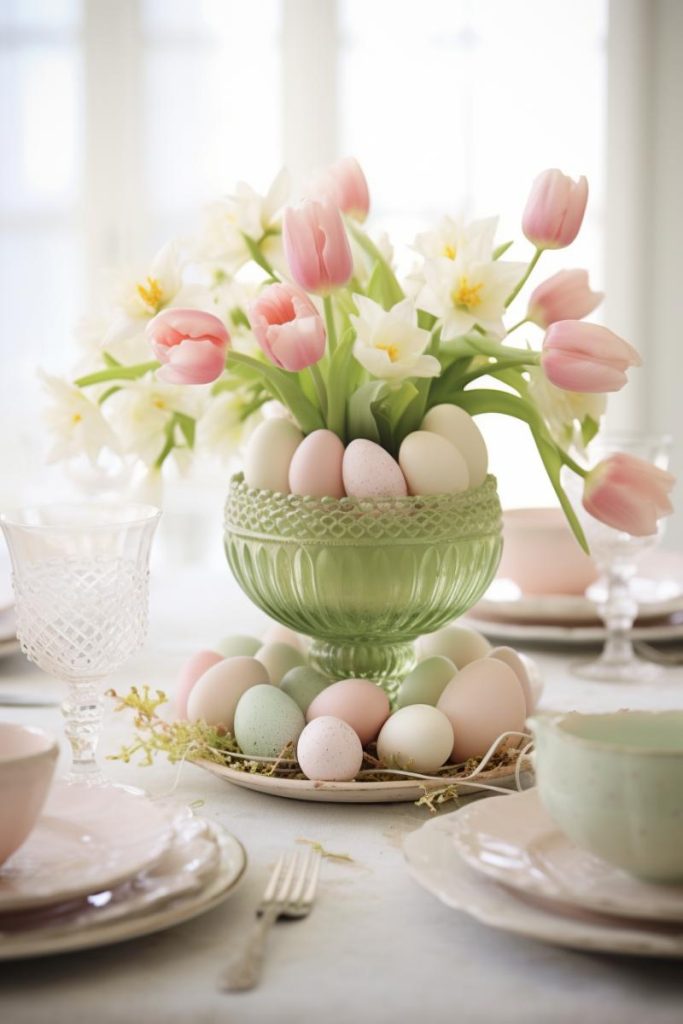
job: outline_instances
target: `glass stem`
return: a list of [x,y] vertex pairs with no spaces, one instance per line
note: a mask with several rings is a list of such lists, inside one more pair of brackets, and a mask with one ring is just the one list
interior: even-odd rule
[[65,721],[65,732],[71,747],[72,761],[68,782],[95,782],[101,780],[102,776],[96,758],[96,752],[102,725],[103,711],[103,702],[101,682],[88,682],[68,683],[68,694],[62,705],[62,711]]
[[606,572],[607,593],[604,603],[599,610],[607,630],[607,636],[601,660],[612,665],[627,665],[634,660],[631,632],[638,610],[638,605],[631,592],[630,581],[632,573],[631,567],[623,567],[617,564],[609,567]]

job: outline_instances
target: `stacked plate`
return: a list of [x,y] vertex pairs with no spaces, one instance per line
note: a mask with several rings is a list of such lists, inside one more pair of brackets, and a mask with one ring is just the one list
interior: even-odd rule
[[55,783],[40,820],[25,844],[0,868],[0,960],[47,955],[114,943],[167,928],[211,909],[224,899],[239,881],[247,864],[244,850],[236,839],[192,814],[190,809],[152,801],[113,786],[104,795],[101,788]]
[[14,607],[11,603],[0,607],[0,658],[6,657],[15,653],[19,650],[19,642],[16,635],[16,627]]
[[573,845],[542,808],[535,788],[519,794],[491,798],[432,821],[407,837],[403,848],[413,878],[444,903],[488,925],[556,945],[618,954],[683,958],[683,886],[653,885],[636,879]]

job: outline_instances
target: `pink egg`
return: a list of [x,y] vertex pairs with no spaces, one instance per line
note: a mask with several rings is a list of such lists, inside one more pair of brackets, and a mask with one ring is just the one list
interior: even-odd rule
[[198,652],[191,656],[181,669],[175,695],[175,704],[177,716],[182,719],[187,719],[187,702],[191,691],[198,679],[212,666],[223,660],[223,656],[214,651],[206,649]]
[[306,652],[308,641],[305,637],[286,626],[279,623],[273,622],[268,626],[263,635],[262,641],[262,645],[274,643],[286,643],[300,651],[302,654]]
[[363,753],[361,742],[353,728],[341,719],[329,716],[322,716],[308,723],[300,735],[297,746],[297,758],[300,768],[307,778],[319,781],[350,781],[356,776],[362,765]]
[[501,646],[493,649],[490,653],[489,657],[494,658],[509,666],[515,673],[524,692],[526,711],[529,716],[533,712],[535,703],[532,688],[530,674],[524,661],[521,655],[516,652],[513,648],[506,646]]
[[398,464],[387,451],[377,444],[367,439],[356,439],[349,444],[345,452],[342,465],[344,487],[348,496],[360,498],[401,497],[406,496],[408,492],[406,481]]
[[385,692],[369,680],[351,679],[334,683],[320,693],[309,706],[306,715],[307,723],[326,715],[341,719],[353,728],[364,746],[376,738],[381,727],[389,716],[390,712],[389,700]]
[[526,716],[526,706],[523,690],[515,673],[507,664],[492,658],[483,658],[472,662],[461,670],[446,687],[437,704],[437,708],[444,713],[451,723],[454,734],[454,745],[451,757],[456,763],[483,756],[501,733],[509,731],[522,731]]
[[291,493],[321,497],[328,496],[340,499],[345,494],[342,475],[342,462],[344,454],[344,446],[339,437],[332,431],[322,429],[313,432],[306,437],[297,448],[291,461],[289,471],[289,485]]

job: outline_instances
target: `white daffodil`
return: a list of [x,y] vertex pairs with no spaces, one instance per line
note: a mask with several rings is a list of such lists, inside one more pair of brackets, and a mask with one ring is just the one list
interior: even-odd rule
[[160,383],[151,375],[134,381],[125,382],[120,390],[107,399],[106,408],[107,414],[115,425],[124,451],[135,454],[148,465],[153,465],[161,453],[167,440],[167,428],[174,413],[179,412],[197,419],[208,400],[209,387],[184,388]]
[[224,460],[230,459],[245,442],[255,427],[263,417],[259,412],[252,414],[245,421],[241,418],[248,400],[242,391],[225,391],[213,397],[197,425],[197,449],[215,455]]
[[503,320],[505,301],[526,269],[526,264],[516,262],[496,261],[467,261],[464,256],[458,256],[453,260],[443,257],[425,261],[424,268],[425,285],[418,297],[417,303],[420,308],[443,320],[442,339],[448,340],[464,335],[476,325],[499,337],[505,334]]
[[[192,248],[192,257],[200,262],[218,260],[225,263],[232,274],[251,258],[245,235],[257,242],[277,224],[278,214],[287,201],[289,190],[289,174],[282,168],[264,197],[243,181],[238,183],[233,194],[205,207],[203,228]],[[266,258],[276,258],[280,243],[274,236],[264,242]]]
[[491,260],[494,247],[494,240],[498,222],[498,217],[481,219],[466,223],[461,217],[455,218],[445,215],[434,229],[420,234],[415,239],[414,248],[428,260],[443,258],[453,261],[459,258],[468,261],[486,262]]
[[39,376],[48,394],[48,402],[44,416],[52,442],[47,461],[53,462],[85,453],[94,465],[103,447],[118,451],[116,438],[102,414],[100,406],[92,401],[78,388],[39,370]]
[[607,398],[605,394],[571,392],[558,388],[548,381],[540,367],[532,367],[529,371],[529,395],[544,419],[554,438],[565,448],[573,447],[581,451],[585,450],[580,425],[589,417],[598,425],[607,408]]
[[352,353],[360,364],[374,376],[381,379],[400,379],[408,377],[434,377],[439,375],[442,367],[435,357],[423,354],[430,340],[430,332],[417,327],[417,312],[412,302],[406,298],[387,311],[379,304],[364,296],[354,295],[354,300],[360,315],[350,317],[357,335]]

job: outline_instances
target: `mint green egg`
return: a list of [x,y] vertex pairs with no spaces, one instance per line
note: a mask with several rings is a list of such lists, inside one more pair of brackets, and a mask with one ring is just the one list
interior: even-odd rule
[[300,665],[289,670],[283,678],[280,684],[280,689],[293,699],[305,714],[310,704],[332,681],[314,668],[306,665]]
[[234,736],[241,751],[248,755],[258,757],[277,757],[290,742],[296,749],[296,744],[305,724],[304,715],[297,703],[288,695],[275,686],[268,684],[259,684],[246,691],[240,699],[237,705],[234,718]]
[[245,635],[230,635],[221,639],[214,649],[225,658],[241,656],[254,657],[262,645],[262,641],[251,636]]
[[447,685],[457,673],[457,669],[454,663],[448,658],[444,656],[433,656],[421,661],[409,675],[405,677],[399,689],[396,700],[398,708],[416,704],[426,704],[435,706]]

